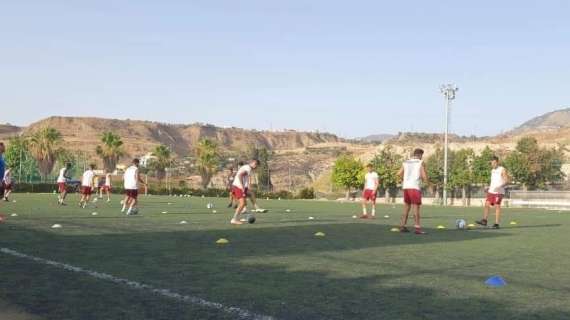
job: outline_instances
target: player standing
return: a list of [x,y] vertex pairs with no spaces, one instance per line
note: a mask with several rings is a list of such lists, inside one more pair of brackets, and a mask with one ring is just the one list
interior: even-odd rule
[[81,198],[79,204],[80,208],[85,208],[91,197],[93,190],[94,182],[96,176],[94,170],[95,168],[95,164],[90,164],[88,169],[83,173],[81,185]]
[[501,165],[498,156],[493,156],[491,163],[492,168],[491,175],[491,182],[487,192],[487,196],[484,211],[484,215],[482,220],[476,222],[478,225],[487,226],[491,206],[495,206],[495,224],[491,227],[494,229],[499,229],[500,227],[501,206],[505,193],[505,188],[510,180],[507,170]]
[[232,190],[233,181],[235,180],[235,175],[234,168],[232,167],[229,168],[229,173],[227,179],[227,187],[229,194],[229,203],[227,207],[230,208],[234,205],[234,200]]
[[58,196],[58,204],[61,205],[66,205],[64,202],[67,195],[67,190],[66,185],[67,181],[71,179],[68,174],[72,166],[71,163],[66,163],[66,165],[64,168],[60,169],[57,181],[59,195]]
[[2,185],[4,190],[3,197],[4,201],[9,202],[9,195],[11,194],[13,183],[11,172],[11,168],[7,168],[3,176]]
[[404,205],[404,212],[401,219],[400,232],[409,232],[406,226],[408,221],[408,217],[411,209],[414,208],[415,234],[420,235],[425,234],[421,228],[420,211],[422,203],[422,190],[421,192],[422,183],[427,183],[427,173],[424,164],[422,160],[424,152],[422,149],[415,149],[412,158],[404,162],[398,176],[403,179]]
[[376,211],[376,202],[377,192],[379,185],[379,175],[375,172],[372,164],[367,164],[367,173],[365,176],[365,184],[364,189],[362,195],[362,207],[363,213],[360,219],[368,219],[369,217],[367,211],[367,204],[370,203],[372,208],[371,209],[371,217],[375,219]]
[[236,198],[239,202],[234,215],[230,222],[232,224],[239,225],[243,224],[238,217],[243,213],[245,213],[244,209],[246,206],[246,200],[248,189],[250,176],[255,169],[256,169],[259,162],[256,158],[247,164],[240,167],[233,182],[232,187],[232,193],[235,200]]
[[112,189],[111,174],[110,172],[107,172],[104,179],[104,183],[101,189],[100,196],[101,199],[102,197],[102,193],[105,192],[107,197],[107,202],[110,202],[110,193]]
[[127,215],[135,215],[139,212],[136,210],[138,202],[138,194],[139,184],[146,185],[140,176],[139,170],[140,160],[136,158],[132,161],[132,165],[125,170],[124,177],[124,181],[125,197],[123,201],[123,206],[121,212],[125,212],[127,209]]
[[[3,177],[5,172],[5,161],[3,157],[3,155],[5,151],[5,146],[3,142],[0,142],[0,177]],[[4,187],[2,183],[0,183],[0,194],[4,195]]]

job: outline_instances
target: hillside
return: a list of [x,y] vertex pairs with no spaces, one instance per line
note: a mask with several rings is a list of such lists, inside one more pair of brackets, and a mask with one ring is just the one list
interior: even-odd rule
[[566,128],[570,128],[570,108],[565,108],[548,113],[534,118],[524,123],[520,126],[507,133],[513,135],[521,134],[526,132],[549,131],[561,129]]
[[0,124],[0,140],[4,140],[10,137],[18,135],[22,130],[22,128],[8,124]]

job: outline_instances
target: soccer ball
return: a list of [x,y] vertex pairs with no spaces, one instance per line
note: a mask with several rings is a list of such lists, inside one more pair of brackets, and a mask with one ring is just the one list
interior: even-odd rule
[[461,230],[466,229],[467,225],[467,222],[463,219],[460,219],[456,220],[456,228]]
[[138,208],[134,208],[131,210],[131,214],[134,215],[135,215],[139,214],[139,210]]
[[256,220],[256,217],[252,214],[250,214],[247,218],[247,222],[250,224],[254,224]]

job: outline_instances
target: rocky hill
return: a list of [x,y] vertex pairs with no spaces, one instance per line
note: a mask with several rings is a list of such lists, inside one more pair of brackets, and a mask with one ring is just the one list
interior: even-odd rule
[[20,133],[23,129],[20,127],[14,126],[10,124],[0,124],[0,140],[4,140],[10,137],[15,136],[20,134]]
[[557,130],[566,128],[570,128],[570,108],[565,108],[548,113],[534,118],[524,123],[520,126],[514,129],[506,134],[515,135],[531,132],[540,132]]

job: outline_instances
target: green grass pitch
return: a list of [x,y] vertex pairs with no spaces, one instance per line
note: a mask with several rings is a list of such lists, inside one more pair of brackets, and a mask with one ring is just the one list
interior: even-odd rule
[[[128,217],[120,213],[119,197],[115,196],[110,204],[99,201],[96,208],[78,209],[76,195],[70,195],[67,208],[57,206],[55,196],[15,194],[16,203],[0,203],[0,213],[7,217],[0,227],[0,247],[146,284],[280,319],[538,319],[570,319],[570,214],[557,211],[506,209],[501,230],[480,229],[468,231],[454,230],[455,220],[461,217],[471,222],[480,217],[481,209],[424,207],[424,221],[428,235],[420,236],[389,232],[400,218],[401,206],[378,206],[378,219],[371,221],[356,220],[351,217],[360,213],[359,205],[306,201],[260,201],[263,207],[270,209],[270,213],[258,214],[255,225],[229,226],[230,209],[225,208],[225,199],[142,196],[140,216]],[[210,308],[175,300],[144,290],[139,290],[29,260],[0,253],[0,300],[44,319],[235,319],[236,315]],[[503,276],[509,285],[502,288],[487,288],[483,282],[492,275]],[[209,201],[215,203],[217,214],[205,208]],[[214,244],[221,237],[231,242],[226,245]],[[446,225],[448,230],[436,230],[436,225]],[[62,229],[51,229],[52,224],[62,224]],[[326,237],[314,237],[315,232],[324,232]],[[513,220],[519,222],[515,227],[508,224]]]

